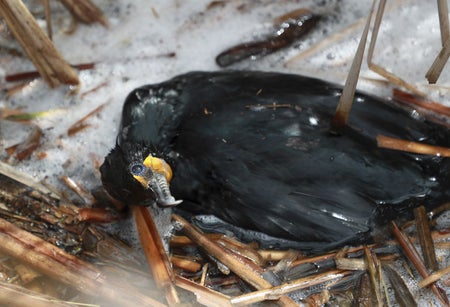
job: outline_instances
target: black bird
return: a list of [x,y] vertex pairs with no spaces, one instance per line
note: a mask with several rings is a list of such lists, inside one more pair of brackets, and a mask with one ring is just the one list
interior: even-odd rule
[[440,157],[416,155],[377,147],[375,139],[377,134],[445,146],[450,145],[448,129],[421,118],[412,117],[411,113],[385,101],[360,93],[356,94],[354,104],[348,124],[338,136],[330,134],[330,123],[341,93],[341,87],[316,79],[296,75],[262,72],[229,71],[225,72],[195,72],[182,75],[163,83],[140,87],[129,95],[124,106],[121,127],[116,146],[106,158],[101,170],[104,187],[112,196],[130,204],[171,206],[183,201],[179,207],[195,214],[212,214],[232,224],[276,237],[298,241],[308,250],[326,249],[367,240],[374,227],[420,203],[432,206],[448,199],[449,159]]

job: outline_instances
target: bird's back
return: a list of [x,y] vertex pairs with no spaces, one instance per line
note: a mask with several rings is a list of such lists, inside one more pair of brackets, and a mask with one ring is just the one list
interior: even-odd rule
[[366,237],[377,218],[385,218],[389,212],[396,211],[425,200],[435,203],[443,196],[443,185],[447,183],[443,170],[448,168],[448,161],[442,158],[419,156],[378,148],[374,137],[378,134],[448,146],[448,130],[425,121],[411,118],[408,113],[373,97],[357,94],[348,125],[340,135],[330,134],[330,122],[340,96],[340,87],[316,79],[286,74],[254,72],[221,72],[207,73],[199,72],[180,76],[163,84],[143,87],[130,95],[125,106],[121,141],[145,141],[166,152],[173,158],[174,177],[171,186],[174,197],[185,200],[182,209],[199,213],[211,213],[233,224],[279,237],[305,242],[305,246],[332,246],[360,240]]

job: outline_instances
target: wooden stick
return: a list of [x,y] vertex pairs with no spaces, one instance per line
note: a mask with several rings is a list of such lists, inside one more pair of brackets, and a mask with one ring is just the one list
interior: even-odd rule
[[63,58],[49,38],[42,30],[21,0],[4,0],[0,2],[0,14],[4,19],[9,28],[36,67],[40,74],[51,88],[62,84],[79,85],[79,80],[75,72]]
[[406,152],[419,154],[432,155],[446,157],[450,157],[450,148],[448,148],[437,146],[425,144],[417,142],[404,140],[390,137],[382,135],[377,135],[376,138],[378,146],[384,148],[402,151]]
[[89,118],[101,112],[106,105],[106,103],[103,103],[88,113],[88,114],[84,116],[72,125],[69,128],[67,132],[68,136],[72,136],[80,131],[85,128],[89,126],[86,122]]
[[151,215],[147,208],[142,206],[131,206],[132,209],[139,235],[141,243],[147,258],[154,279],[159,288],[165,292],[165,296],[168,304],[172,306],[179,304],[180,301],[174,285],[175,278],[167,255],[164,248],[160,235]]
[[[242,257],[237,257],[237,255],[228,251],[228,250],[222,248],[205,236],[198,230],[192,226],[184,219],[180,216],[173,214],[172,218],[177,224],[181,226],[184,232],[190,239],[194,241],[208,253],[217,259],[248,283],[259,290],[271,288],[273,286],[262,277],[263,270],[258,266]],[[286,296],[281,296],[277,302],[282,306],[297,306],[293,300]]]
[[23,230],[0,218],[0,252],[6,254],[23,262],[29,265],[41,273],[73,287],[86,294],[96,297],[102,297],[116,303],[127,305],[134,304],[144,306],[156,306],[160,307],[165,306],[157,301],[140,293],[136,290],[122,283],[120,284],[109,281],[103,273],[90,264],[83,261],[72,255],[66,253],[55,246]]

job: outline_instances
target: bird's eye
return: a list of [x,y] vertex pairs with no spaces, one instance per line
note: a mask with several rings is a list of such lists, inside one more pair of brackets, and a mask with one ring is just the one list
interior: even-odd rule
[[146,170],[146,168],[144,164],[138,162],[130,165],[130,171],[132,175],[139,176],[144,174]]

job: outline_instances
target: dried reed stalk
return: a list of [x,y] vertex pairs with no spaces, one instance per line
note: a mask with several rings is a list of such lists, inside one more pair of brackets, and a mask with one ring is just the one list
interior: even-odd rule
[[0,282],[0,303],[2,306],[17,307],[29,306],[38,307],[72,307],[75,305],[64,302],[56,300],[54,298],[40,294],[41,293],[34,292],[22,287],[9,283]]
[[367,246],[364,246],[364,248],[365,258],[369,275],[372,287],[376,297],[377,305],[378,306],[382,307],[384,301],[381,292],[380,276],[378,268],[379,268],[379,263],[375,255],[371,252]]
[[55,246],[25,231],[0,218],[0,252],[15,258],[32,267],[43,274],[75,288],[84,293],[96,297],[101,297],[110,301],[127,305],[132,304],[154,306],[160,307],[166,306],[149,297],[142,294],[133,288],[123,284],[116,283],[107,279],[105,275],[100,271],[91,265],[61,250]]
[[425,94],[419,90],[414,86],[408,83],[379,65],[373,62],[373,55],[378,35],[379,30],[383,16],[386,4],[386,0],[380,0],[374,24],[372,33],[371,40],[368,51],[367,60],[368,67],[373,71],[377,73],[385,78],[393,84],[403,87],[419,96],[425,96]]
[[431,85],[436,83],[446,64],[450,56],[450,37],[445,43],[441,50],[430,67],[425,76],[428,81]]
[[420,281],[419,282],[418,284],[420,288],[426,287],[435,282],[439,280],[446,275],[450,274],[450,267],[448,267],[441,270],[429,275],[429,276]]
[[93,23],[97,22],[101,24],[106,27],[109,25],[107,19],[101,10],[94,4],[93,4],[91,0],[60,0],[61,3],[79,20],[85,23]]
[[440,28],[442,47],[443,47],[433,63],[426,74],[426,78],[430,84],[435,84],[437,81],[442,71],[450,56],[450,33],[449,26],[448,7],[447,0],[437,0],[438,7],[439,19],[440,24]]
[[176,276],[175,281],[177,286],[194,294],[197,298],[197,302],[206,306],[213,307],[225,307],[232,306],[230,302],[230,298],[227,296],[221,293],[200,285],[188,279],[184,278],[180,276]]
[[343,129],[347,122],[349,117],[351,108],[353,103],[353,100],[360,71],[365,48],[368,34],[373,13],[375,2],[374,0],[360,41],[346,81],[337,107],[331,123],[332,129],[338,132]]
[[202,267],[201,263],[182,257],[173,255],[169,258],[174,267],[176,267],[188,272],[195,273],[201,270],[203,268]]
[[302,278],[282,284],[278,286],[268,289],[260,290],[238,296],[231,298],[231,303],[238,306],[247,305],[259,302],[266,300],[271,300],[285,294],[302,289],[314,286],[339,278],[341,278],[349,274],[349,272],[338,270],[334,270],[324,273],[315,275]]
[[79,80],[75,72],[65,60],[48,37],[42,30],[21,0],[4,0],[0,2],[0,14],[4,19],[9,28],[27,54],[29,58],[34,64],[41,75],[51,88],[62,84],[79,85]]
[[162,242],[161,237],[150,213],[146,207],[138,206],[132,206],[133,212],[141,243],[151,269],[152,275],[158,287],[163,291],[164,291],[167,302],[171,307],[180,303],[180,301],[174,285],[175,278],[167,255]]
[[[408,237],[399,229],[395,222],[391,221],[392,228],[394,235],[402,248],[406,256],[411,262],[423,278],[427,278],[430,275],[422,260],[417,251],[410,241]],[[446,295],[443,295],[440,288],[434,283],[429,285],[431,289],[436,296],[445,306],[449,306],[449,301]]]
[[[273,286],[262,277],[263,269],[252,262],[248,261],[244,258],[236,255],[228,250],[222,248],[217,244],[209,239],[180,216],[173,214],[172,218],[182,229],[185,234],[192,240],[194,241],[209,254],[217,259],[245,281],[258,290],[271,288]],[[286,296],[281,296],[276,302],[282,306],[298,306],[293,300]]]

